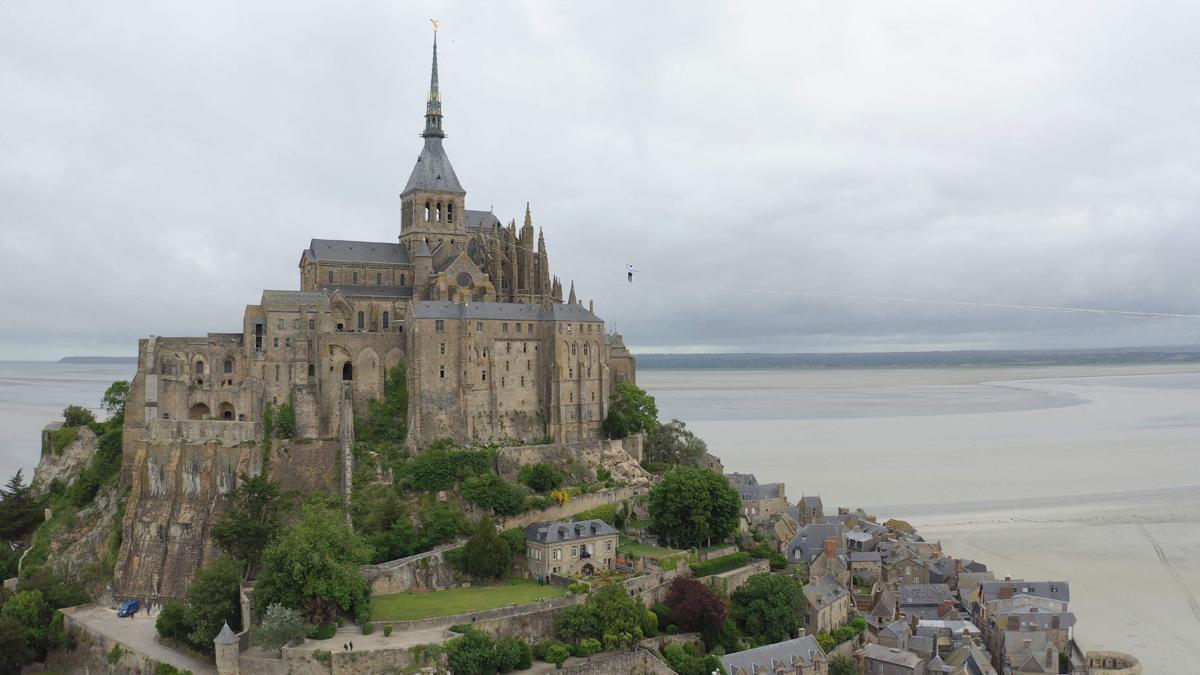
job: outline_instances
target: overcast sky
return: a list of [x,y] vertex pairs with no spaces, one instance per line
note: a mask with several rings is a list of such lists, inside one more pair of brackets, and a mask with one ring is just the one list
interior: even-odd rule
[[[439,57],[448,151],[472,207],[519,219],[528,200],[549,244],[552,270],[641,351],[780,351],[1107,346],[1200,343],[1200,320],[1119,317],[804,295],[811,293],[1200,314],[1200,4],[1184,2],[706,3],[62,2],[10,0],[0,5],[0,241],[1,359],[54,358],[69,354],[134,354],[138,336],[237,331],[245,304],[257,303],[262,288],[297,289],[299,256],[311,237],[396,241],[400,192],[420,148],[433,16],[441,20]],[[623,280],[627,262],[639,269],[634,285]]]

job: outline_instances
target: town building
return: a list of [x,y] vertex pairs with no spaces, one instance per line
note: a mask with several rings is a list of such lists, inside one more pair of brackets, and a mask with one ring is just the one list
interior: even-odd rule
[[802,588],[806,599],[806,628],[810,633],[831,632],[849,621],[851,606],[851,597],[849,591],[832,576],[823,576],[812,580]]
[[552,522],[531,524],[525,528],[527,570],[532,578],[547,579],[552,575],[567,576],[589,576],[602,569],[611,569],[618,548],[619,531],[601,519],[593,519],[574,522]]
[[764,673],[786,673],[790,675],[827,675],[828,669],[826,654],[810,634],[794,639],[721,656],[720,661],[725,672],[729,675],[758,675]]
[[917,655],[905,650],[874,644],[867,644],[860,650],[863,662],[863,671],[868,675],[925,675],[925,662]]

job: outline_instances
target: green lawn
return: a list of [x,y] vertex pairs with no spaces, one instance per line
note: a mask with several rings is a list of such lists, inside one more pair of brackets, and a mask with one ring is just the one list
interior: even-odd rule
[[639,556],[648,556],[652,558],[660,558],[669,556],[680,553],[680,550],[640,544],[629,538],[621,535],[618,547],[619,551]]
[[523,604],[542,599],[559,597],[567,594],[565,589],[548,585],[539,585],[536,581],[525,579],[511,579],[491,585],[476,585],[466,588],[455,588],[425,593],[404,593],[371,597],[372,617],[378,621],[402,621],[480,611],[515,604]]

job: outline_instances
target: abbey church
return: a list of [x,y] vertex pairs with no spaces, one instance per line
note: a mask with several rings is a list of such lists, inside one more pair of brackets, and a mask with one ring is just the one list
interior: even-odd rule
[[264,409],[290,402],[296,409],[298,438],[337,438],[370,401],[382,397],[385,374],[400,362],[406,363],[410,404],[409,445],[418,450],[437,438],[450,437],[457,441],[518,443],[544,439],[562,442],[597,438],[613,385],[634,378],[634,361],[617,335],[607,333],[602,319],[576,298],[573,283],[564,302],[562,283],[550,273],[547,245],[527,206],[522,224],[503,224],[492,212],[467,209],[465,189],[446,154],[435,39],[430,85],[424,118],[423,146],[402,192],[398,240],[388,243],[313,238],[299,258],[300,290],[264,290],[259,304],[247,306],[241,332],[182,338],[153,337],[141,341],[133,395],[138,411],[129,416],[127,437],[161,440],[244,442],[258,437]]
[[[113,584],[114,595],[153,601],[182,596],[195,572],[219,554],[209,534],[239,476],[265,471],[288,490],[334,493],[350,500],[355,449],[354,428],[372,401],[383,398],[386,375],[404,363],[408,395],[408,450],[420,452],[437,439],[451,438],[460,443],[513,446],[550,442],[569,453],[598,440],[614,385],[635,379],[635,362],[618,335],[606,331],[604,321],[577,299],[573,284],[564,302],[562,284],[550,273],[548,248],[540,231],[536,235],[528,206],[521,226],[504,224],[489,211],[467,210],[465,190],[446,155],[435,40],[421,151],[401,194],[402,213],[396,242],[313,239],[299,256],[300,290],[263,290],[260,303],[246,307],[240,332],[190,337],[151,337],[139,341],[139,360],[125,409],[122,485],[130,487]],[[292,440],[264,438],[264,419],[269,410],[291,404],[297,420]]]

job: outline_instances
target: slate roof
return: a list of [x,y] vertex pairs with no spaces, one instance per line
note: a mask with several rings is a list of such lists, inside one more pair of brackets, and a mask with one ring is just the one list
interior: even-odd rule
[[800,504],[810,508],[818,508],[822,507],[822,502],[820,496],[806,496],[801,497]]
[[467,209],[465,211],[464,224],[467,229],[479,230],[488,229],[494,229],[502,226],[501,221],[490,211],[479,211]]
[[[478,319],[530,321],[540,321],[563,320],[596,322],[601,321],[596,315],[579,305],[552,304],[548,310],[543,310],[539,305],[524,303],[500,303],[492,302],[462,303],[447,301],[422,301],[414,303],[412,317],[422,319]],[[600,337],[600,333],[592,333],[595,337]],[[585,337],[590,334],[582,333]]]
[[618,534],[618,530],[602,520],[596,519],[574,522],[563,521],[535,523],[527,526],[524,530],[526,540],[549,544],[590,538],[607,535]]
[[407,298],[413,296],[413,289],[409,287],[383,286],[363,286],[328,284],[319,284],[317,288],[328,293],[332,293],[340,290],[346,297],[374,297]]
[[981,585],[981,599],[984,603],[1000,599],[1001,589],[1008,587],[1013,588],[1013,597],[1026,595],[1050,599],[1066,603],[1070,601],[1069,581],[1044,581],[1038,582],[1019,580],[991,581],[984,581]]
[[235,634],[226,621],[218,634],[214,639],[214,643],[222,645],[227,645],[236,643],[238,640]]
[[907,651],[871,643],[863,646],[866,659],[885,663],[894,664],[910,670],[916,670],[924,661],[915,654]]
[[263,290],[261,304],[264,309],[272,311],[299,311],[303,309],[308,309],[312,311],[327,311],[329,307],[329,296],[322,292],[314,292],[275,290]]
[[825,654],[812,635],[790,640],[730,654],[720,657],[721,664],[729,675],[754,675],[756,665],[765,668],[768,673],[775,673],[777,666],[781,666],[786,670],[793,670],[796,658],[807,667],[811,667],[815,656],[825,661]]
[[945,601],[954,602],[954,597],[946,584],[903,584],[899,586],[900,598],[901,607],[914,606],[936,606]]
[[910,634],[910,629],[907,623],[902,620],[896,620],[883,627],[880,631],[880,635],[897,639],[902,638]]
[[758,482],[754,474],[733,472],[731,473],[725,474],[731,485],[737,486],[754,485],[758,485]]
[[783,483],[770,483],[768,484],[746,485],[739,485],[734,487],[740,494],[742,500],[753,501],[778,498],[783,496]]
[[874,538],[873,534],[856,529],[851,529],[846,534],[846,538],[851,541],[855,541],[865,543],[871,542]]
[[1031,630],[1038,631],[1070,628],[1076,624],[1076,617],[1072,612],[1018,611],[1020,612],[998,612],[991,614],[998,628],[1006,630],[1013,630],[1010,617],[1017,617],[1020,630]]
[[340,240],[312,239],[305,253],[316,261],[331,262],[373,263],[390,264],[410,264],[407,248],[403,245],[398,243]]
[[830,605],[848,593],[847,589],[843,586],[830,574],[811,581],[803,587],[803,592],[810,605],[817,607],[822,607]]
[[843,527],[836,523],[814,523],[801,528],[788,544],[786,554],[790,562],[801,562],[808,563],[823,550],[825,540],[829,537],[837,537],[839,552],[844,552],[844,547],[841,542]]
[[923,634],[921,629],[930,629],[937,631],[948,630],[952,636],[957,636],[965,632],[969,635],[981,635],[980,629],[973,622],[962,620],[936,620],[924,619],[918,621],[918,633]]
[[870,611],[871,616],[885,618],[889,618],[894,616],[896,609],[896,599],[890,588],[885,586],[880,593],[875,605]]
[[872,563],[870,562],[881,563],[882,557],[880,553],[876,551],[862,552],[852,551],[849,555],[851,563],[859,562]]
[[416,161],[402,194],[415,190],[441,191],[466,194],[456,175],[442,145],[442,139],[438,137],[426,137],[424,146]]

